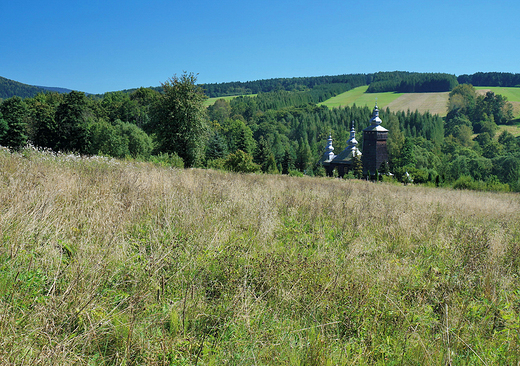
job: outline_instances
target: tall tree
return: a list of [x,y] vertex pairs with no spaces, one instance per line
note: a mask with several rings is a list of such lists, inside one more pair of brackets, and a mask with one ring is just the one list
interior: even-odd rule
[[72,91],[65,97],[63,102],[57,108],[55,117],[57,136],[56,146],[47,146],[53,149],[57,150],[74,151],[85,154],[90,152],[90,135],[89,126],[96,118],[91,106],[91,102],[83,92]]
[[65,95],[56,93],[40,93],[33,98],[27,101],[31,114],[30,138],[36,146],[54,148],[56,145],[59,137],[59,133],[55,119],[55,116],[57,108],[64,100]]
[[[8,125],[6,121],[2,118],[2,113],[0,109],[0,141],[3,141],[3,138],[7,132],[8,128]],[[1,105],[1,101],[0,103]]]
[[300,171],[305,173],[311,166],[312,153],[311,152],[310,146],[307,140],[303,138],[300,138],[296,155],[295,167]]
[[156,135],[159,150],[168,153],[177,153],[188,167],[200,164],[203,157],[208,128],[205,108],[203,102],[206,98],[201,87],[195,85],[196,77],[193,73],[185,73],[179,77],[174,76],[161,85],[164,91],[153,109],[151,125]]
[[7,125],[7,132],[6,130],[3,137],[0,141],[0,144],[16,149],[23,147],[27,141],[26,127],[29,116],[29,111],[25,102],[19,97],[13,97],[4,101],[0,106],[0,112],[3,116],[4,121],[3,126]]

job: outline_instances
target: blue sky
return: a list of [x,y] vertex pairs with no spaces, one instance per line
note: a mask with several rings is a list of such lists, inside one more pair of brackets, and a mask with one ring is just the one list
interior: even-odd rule
[[143,86],[158,86],[172,76],[186,71],[198,74],[198,83],[259,80],[280,77],[314,76],[391,71],[444,72],[457,75],[481,71],[520,72],[520,33],[517,20],[520,9],[519,1],[443,1],[382,1],[378,0],[350,1],[301,1],[269,0],[263,1],[155,0],[139,1],[131,0],[39,1],[17,0],[0,2],[0,76],[28,84],[61,87],[93,93],[100,93]]

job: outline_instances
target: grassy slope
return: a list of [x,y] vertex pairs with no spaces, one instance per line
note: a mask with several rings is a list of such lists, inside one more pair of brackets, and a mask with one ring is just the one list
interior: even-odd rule
[[264,175],[240,175],[204,170],[176,170],[105,160],[24,152],[23,156],[0,152],[0,364],[167,364],[306,365],[339,364],[517,364],[520,360],[520,278],[520,196],[513,194],[491,194],[341,180]]
[[[232,99],[238,97],[236,96],[225,96],[227,97],[223,97],[209,98],[204,101],[204,104],[206,107],[214,104],[217,100],[222,99],[229,101]],[[246,96],[255,96],[258,94],[249,94]]]
[[382,93],[365,93],[369,86],[362,86],[341,94],[326,101],[320,104],[326,105],[330,108],[344,106],[349,106],[355,104],[359,106],[365,105],[371,107],[373,106],[376,100],[380,108],[384,108],[388,107],[392,110],[397,111],[401,110],[405,111],[409,110],[413,111],[418,110],[422,113],[429,111],[433,114],[438,114],[442,116],[446,114],[446,105],[448,98],[448,93],[394,93],[390,92]]
[[387,105],[403,95],[402,93],[365,93],[369,86],[361,86],[331,98],[321,104],[329,107],[329,108],[345,106],[349,106],[355,104],[359,106],[363,106],[365,105],[371,107],[374,105],[377,97],[377,102],[380,108],[386,108]]

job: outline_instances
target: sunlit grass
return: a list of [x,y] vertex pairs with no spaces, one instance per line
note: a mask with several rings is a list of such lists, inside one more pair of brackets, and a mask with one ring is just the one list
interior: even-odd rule
[[400,97],[404,93],[395,93],[391,92],[379,93],[365,93],[369,86],[362,86],[353,89],[329,99],[319,105],[324,105],[330,108],[338,107],[351,106],[355,104],[358,106],[366,106],[373,107],[377,99],[378,106],[381,108],[385,108],[391,102]]
[[517,364],[520,359],[520,278],[520,197],[516,194],[500,194],[369,183],[365,181],[271,175],[244,175],[197,169],[182,170],[114,160],[47,153],[29,149],[17,155],[0,150],[0,364],[149,364],[153,365],[260,364],[278,365],[365,364]]

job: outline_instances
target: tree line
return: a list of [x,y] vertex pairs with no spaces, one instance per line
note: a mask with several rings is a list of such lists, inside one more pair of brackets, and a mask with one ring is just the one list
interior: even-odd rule
[[[324,169],[316,164],[324,150],[329,135],[333,135],[335,151],[341,151],[346,147],[352,120],[362,146],[362,130],[367,127],[372,113],[372,108],[355,106],[330,109],[318,104],[322,99],[348,86],[337,83],[338,90],[326,84],[307,90],[292,91],[280,90],[235,98],[229,101],[220,99],[206,109],[203,104],[205,93],[192,73],[168,79],[161,87],[162,93],[150,88],[141,88],[129,93],[116,92],[97,97],[74,91],[67,94],[41,93],[31,98],[12,97],[0,103],[0,144],[15,149],[21,148],[29,141],[40,147],[83,154],[99,154],[122,158],[141,159],[179,166],[212,168],[246,172],[323,175]],[[415,111],[393,112],[388,109],[379,111],[384,125],[389,131],[390,166],[383,168],[394,173],[399,180],[407,171],[417,183],[454,184],[460,179],[459,186],[520,190],[520,140],[505,131],[496,137],[497,124],[509,123],[512,118],[511,106],[504,97],[491,92],[479,97],[471,85],[462,84],[455,87],[450,94],[447,120],[435,115]]]
[[506,87],[520,87],[520,74],[516,73],[492,72],[479,72],[470,75],[464,74],[457,77],[459,84],[470,84],[474,86],[483,86]]
[[256,94],[261,92],[266,93],[276,91],[306,91],[327,84],[340,84],[349,85],[353,88],[360,86],[369,85],[368,92],[440,92],[449,91],[458,84],[456,75],[441,73],[421,73],[398,71],[392,72],[383,72],[364,74],[349,74],[332,76],[290,78],[282,78],[244,82],[234,82],[210,84],[202,84],[201,86],[209,97],[217,97]]
[[207,96],[211,98],[216,97],[244,95],[273,92],[274,91],[306,91],[321,85],[332,84],[341,84],[348,85],[352,88],[360,86],[367,85],[367,76],[364,74],[346,74],[342,75],[330,76],[308,77],[280,78],[266,79],[253,81],[243,82],[209,83],[200,85],[204,90]]
[[376,74],[375,73],[367,91],[368,93],[391,92],[407,93],[426,92],[443,92],[452,90],[458,83],[456,76],[444,73],[422,73],[400,72],[381,72]]

